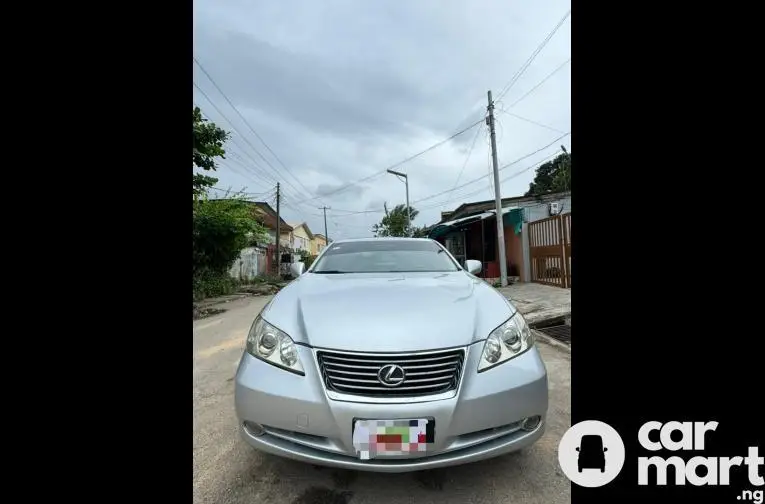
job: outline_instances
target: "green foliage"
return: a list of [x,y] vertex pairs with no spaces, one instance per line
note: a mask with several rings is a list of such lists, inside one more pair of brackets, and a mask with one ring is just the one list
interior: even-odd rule
[[[386,214],[382,219],[380,223],[374,225],[372,230],[376,237],[405,237],[409,236],[409,227],[407,224],[408,219],[407,214],[407,208],[405,204],[400,204],[389,211],[386,210]],[[411,207],[411,218],[413,222],[420,212],[413,207]]]
[[216,170],[215,158],[218,157],[225,159],[225,154],[224,145],[230,134],[213,123],[202,117],[201,111],[198,107],[194,107],[193,112],[193,165],[198,168],[205,170]]
[[193,268],[194,276],[203,271],[209,271],[215,273],[222,273],[227,271],[238,257],[241,251],[252,243],[253,239],[263,238],[266,232],[265,228],[255,220],[251,206],[245,201],[238,199],[228,199],[224,200],[202,200],[194,203],[193,220]]
[[541,196],[545,194],[567,191],[571,189],[571,158],[570,154],[562,153],[552,160],[545,163],[537,168],[535,177],[524,196]]
[[414,226],[413,229],[413,234],[412,236],[416,238],[427,238],[429,229],[425,226],[420,227]]
[[315,260],[317,256],[315,255],[307,255],[302,258],[302,262],[303,262],[305,266],[304,267],[306,271],[312,265]]
[[203,299],[231,294],[237,291],[240,283],[225,272],[215,272],[208,270],[203,270],[198,272],[193,277],[193,300],[198,301]]
[[211,177],[203,174],[195,173],[193,176],[193,194],[195,200],[205,194],[208,188],[212,187],[218,182],[218,178]]
[[[198,107],[194,107],[193,112],[193,166],[206,171],[216,171],[215,157],[225,158],[224,145],[230,134],[213,123],[203,118],[201,111]],[[218,182],[216,178],[196,172],[193,176],[193,196],[196,201],[208,188],[213,186]]]
[[[210,200],[206,198],[206,190],[217,183],[218,179],[202,173],[193,173],[193,186],[193,295],[195,300],[233,293],[239,285],[238,281],[230,277],[228,271],[243,249],[257,242],[267,241],[267,232],[263,225],[256,220],[251,205],[236,195],[220,200]],[[225,158],[224,145],[229,136],[227,132],[202,117],[201,109],[193,107],[193,164],[195,168],[207,171],[216,171],[216,158]]]

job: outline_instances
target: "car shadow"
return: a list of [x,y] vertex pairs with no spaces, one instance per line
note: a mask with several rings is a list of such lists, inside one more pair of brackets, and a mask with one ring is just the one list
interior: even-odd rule
[[367,497],[366,501],[381,502],[430,502],[444,504],[451,502],[460,503],[470,500],[467,496],[477,496],[485,491],[488,498],[493,492],[494,481],[502,481],[517,494],[531,494],[539,489],[542,480],[528,477],[529,468],[538,465],[540,456],[532,447],[527,451],[510,454],[492,459],[453,467],[405,473],[377,473],[339,469],[312,465],[264,454],[262,464],[269,466],[269,472],[278,475],[279,483],[291,487],[287,493],[293,495],[297,489],[298,495],[287,502],[291,504],[347,504],[362,497]]

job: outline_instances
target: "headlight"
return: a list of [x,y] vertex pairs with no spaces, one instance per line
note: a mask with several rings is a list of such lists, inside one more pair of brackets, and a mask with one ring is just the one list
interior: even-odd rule
[[268,323],[258,316],[252,325],[246,341],[246,351],[253,356],[276,366],[301,375],[305,374],[299,358],[297,348],[294,342],[287,334]]
[[478,369],[479,373],[509,360],[524,352],[534,345],[533,336],[529,327],[520,312],[516,311],[516,313],[507,321],[493,331],[486,340]]

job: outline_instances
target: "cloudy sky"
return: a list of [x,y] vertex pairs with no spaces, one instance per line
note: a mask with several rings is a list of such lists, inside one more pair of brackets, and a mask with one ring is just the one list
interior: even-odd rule
[[[495,94],[499,161],[501,185],[502,197],[523,195],[533,177],[535,166],[571,145],[570,126],[570,15],[528,65],[527,61],[570,10],[570,0],[509,1],[505,0],[279,0],[194,0],[194,100],[205,116],[233,134],[217,173],[219,188],[248,192],[251,197],[273,203],[276,181],[281,183],[285,221],[306,221],[313,232],[325,232],[321,206],[327,206],[328,233],[332,239],[371,236],[371,226],[382,218],[384,203],[390,208],[405,201],[405,184],[384,170],[430,147],[483,118],[489,89]],[[484,122],[394,169],[409,174],[410,202],[420,213],[413,223],[426,226],[440,220],[440,211],[457,208],[461,203],[493,199],[488,130]]]

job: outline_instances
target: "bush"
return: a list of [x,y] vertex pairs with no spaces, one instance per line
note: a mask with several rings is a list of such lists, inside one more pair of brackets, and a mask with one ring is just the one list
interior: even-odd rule
[[305,267],[304,271],[309,269],[308,268],[311,266],[315,260],[317,256],[313,255],[308,255],[303,257],[303,261],[305,265]]
[[193,278],[193,300],[197,301],[208,298],[226,295],[236,292],[239,286],[239,282],[225,273],[217,273],[209,270],[199,271]]

